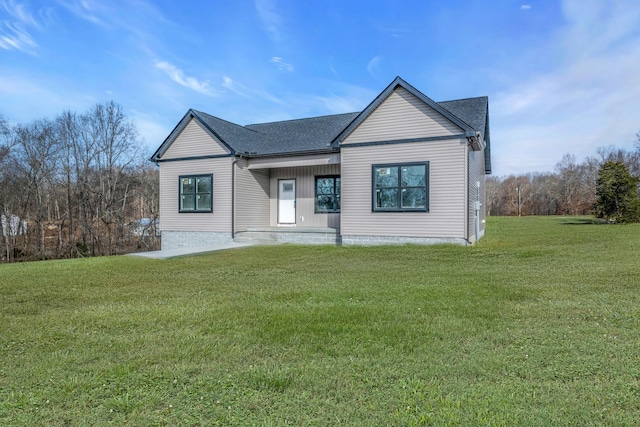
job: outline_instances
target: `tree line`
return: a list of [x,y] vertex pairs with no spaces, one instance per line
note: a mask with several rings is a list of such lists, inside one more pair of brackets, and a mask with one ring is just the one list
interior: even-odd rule
[[[579,163],[574,155],[566,154],[556,165],[553,172],[513,174],[505,177],[488,176],[486,182],[486,205],[488,215],[502,216],[537,215],[584,215],[597,214],[596,204],[597,200],[597,184],[600,170],[606,163],[615,163],[623,165],[633,177],[640,177],[640,133],[634,150],[626,150],[612,146],[598,148],[597,155],[588,157]],[[636,187],[636,191],[640,196],[640,190]]]
[[54,119],[39,119],[27,124],[10,124],[0,115],[0,218],[2,225],[0,236],[0,261],[7,261],[64,258],[117,254],[160,247],[155,227],[158,217],[158,169],[145,158],[135,124],[126,117],[121,106],[112,101],[97,104],[84,113],[65,111]]
[[[0,262],[120,254],[134,251],[158,249],[159,187],[157,168],[148,162],[134,123],[126,117],[120,105],[112,101],[97,104],[83,113],[65,111],[53,119],[39,119],[27,124],[10,124],[0,114]],[[602,173],[603,166],[607,166],[610,175],[619,175],[618,168],[623,167],[632,177],[625,185],[634,187],[637,194],[640,174],[640,133],[634,150],[624,150],[612,146],[599,148],[596,155],[579,162],[574,155],[566,154],[556,165],[553,172],[513,174],[505,177],[488,176],[486,182],[486,205],[488,215],[594,215],[611,218],[606,211],[606,203],[616,205],[620,203],[620,186]]]

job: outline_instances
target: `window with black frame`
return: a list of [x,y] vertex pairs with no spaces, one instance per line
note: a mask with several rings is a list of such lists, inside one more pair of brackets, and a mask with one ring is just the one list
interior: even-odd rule
[[179,176],[179,212],[184,213],[195,212],[202,213],[212,212],[212,174],[207,175]]
[[340,213],[340,176],[318,176],[315,180],[315,213]]
[[429,196],[428,185],[429,162],[416,163],[373,165],[372,191],[373,195],[372,207],[373,211],[392,212],[427,212],[429,208],[428,200]]

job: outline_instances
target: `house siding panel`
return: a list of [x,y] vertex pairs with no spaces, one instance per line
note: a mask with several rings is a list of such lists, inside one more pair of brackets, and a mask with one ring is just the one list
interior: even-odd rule
[[[167,162],[160,164],[160,227],[162,231],[202,231],[231,232],[231,172],[232,158],[225,158]],[[213,213],[179,213],[179,175],[213,174]]]
[[[485,176],[484,150],[480,151],[474,151],[469,148],[468,153],[469,158],[468,162],[469,174],[469,198],[468,205],[469,209],[468,214],[470,241],[477,241],[475,221],[475,204],[479,193],[481,206],[479,212],[479,232],[481,238],[484,233],[485,227],[485,182],[486,174]],[[480,188],[477,187],[477,182],[480,182]]]
[[381,103],[341,144],[357,143],[428,137],[457,135],[464,132],[435,110],[424,103],[406,90],[400,87],[390,94],[388,98]]
[[[435,238],[465,239],[465,197],[466,139],[414,143],[355,147],[345,147],[342,151],[342,199],[341,234],[351,236],[405,236]],[[429,212],[372,212],[372,165],[377,164],[413,162],[429,161]]]
[[228,149],[206,132],[196,120],[192,119],[190,121],[171,145],[161,158],[162,160],[169,159],[194,157],[212,155],[223,155],[229,153]]
[[236,215],[236,231],[245,231],[251,227],[268,227],[270,223],[270,201],[269,197],[270,189],[270,174],[269,169],[263,169],[251,170],[247,169],[247,161],[243,159],[236,163],[236,193],[235,191],[236,203],[235,209]]
[[[336,175],[340,175],[340,165],[323,165],[321,166],[298,167],[271,169],[271,183],[270,187],[271,201],[271,207],[270,226],[277,226],[278,200],[278,180],[283,179],[296,179],[296,227],[322,227],[339,228],[340,222],[340,214],[315,213],[315,176]],[[303,216],[304,221],[300,220]]]

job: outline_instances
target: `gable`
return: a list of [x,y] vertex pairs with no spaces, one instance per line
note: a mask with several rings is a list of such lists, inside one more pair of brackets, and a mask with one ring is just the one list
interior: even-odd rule
[[229,151],[219,142],[210,135],[194,118],[190,118],[189,122],[162,155],[162,160],[170,159],[196,157],[214,155],[222,155],[229,154]]
[[342,144],[385,141],[418,138],[448,136],[464,134],[465,130],[456,125],[433,108],[399,85],[392,91],[390,95],[343,140]]

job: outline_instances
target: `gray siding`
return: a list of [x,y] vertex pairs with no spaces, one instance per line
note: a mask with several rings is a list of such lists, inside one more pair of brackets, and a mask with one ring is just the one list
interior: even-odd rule
[[[354,147],[344,147],[341,152],[342,160],[342,199],[341,230],[342,236],[399,236],[465,239],[466,211],[466,154],[467,140],[459,139],[428,142]],[[372,212],[372,164],[416,162],[429,160],[429,201],[430,211],[426,213],[413,212],[395,213]]]
[[278,179],[296,179],[296,227],[324,227],[339,228],[340,220],[340,214],[317,214],[314,212],[315,208],[315,176],[328,175],[340,175],[340,165],[325,165],[321,166],[295,167],[276,169],[271,169],[271,183],[270,187],[271,205],[270,226],[277,226],[278,192]]
[[[226,158],[179,161],[160,163],[160,227],[162,231],[204,231],[231,232],[231,172],[232,158]],[[179,176],[191,174],[209,174],[213,174],[213,213],[179,213]]]
[[373,111],[370,116],[343,141],[343,145],[354,143],[392,140],[463,134],[463,131],[443,116],[401,87],[396,90]]
[[161,158],[165,159],[192,157],[199,156],[228,154],[229,150],[213,138],[192,118],[187,125],[171,145]]
[[269,169],[261,169],[251,170],[247,169],[247,161],[243,159],[237,162],[236,167],[236,189],[235,193],[236,203],[235,207],[236,217],[236,231],[245,231],[250,227],[268,227],[270,224],[270,174]]
[[[476,151],[469,149],[468,152],[469,159],[468,163],[469,173],[469,187],[468,220],[469,234],[470,238],[469,240],[473,242],[477,240],[475,225],[475,203],[479,192],[481,205],[479,219],[479,223],[480,237],[484,233],[485,225],[485,211],[486,207],[485,202],[485,175],[484,150]],[[477,182],[480,182],[480,188],[477,187]]]

